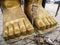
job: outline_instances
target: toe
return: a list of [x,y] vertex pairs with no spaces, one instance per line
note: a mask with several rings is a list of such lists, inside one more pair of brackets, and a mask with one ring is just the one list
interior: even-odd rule
[[9,38],[15,38],[14,33],[13,24],[10,24],[6,27],[8,27],[8,34],[9,32],[8,36],[9,34]]
[[5,40],[9,40],[8,34],[8,30],[6,26],[3,31],[3,36]]
[[26,35],[26,30],[23,20],[21,20],[23,19],[19,20],[18,24],[22,35]]
[[19,37],[21,32],[20,31],[19,27],[18,22],[14,22],[13,24],[14,32],[15,36],[18,37]]
[[25,26],[27,31],[27,34],[32,34],[34,32],[34,28],[33,27],[29,21],[29,20],[25,18],[24,21]]

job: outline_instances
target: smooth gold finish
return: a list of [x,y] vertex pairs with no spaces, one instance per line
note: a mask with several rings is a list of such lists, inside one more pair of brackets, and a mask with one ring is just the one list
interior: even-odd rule
[[[57,24],[56,20],[42,7],[42,0],[37,0],[39,1],[35,0],[34,1],[34,6],[33,15],[34,23],[37,28],[37,29],[42,30],[48,29],[53,27],[54,26],[58,25]],[[25,0],[25,7],[24,7],[26,15],[28,16],[31,21],[32,17],[32,0]]]
[[[5,27],[9,28],[7,30],[9,31],[5,31],[5,28],[3,34],[4,39],[8,40],[9,39],[13,39],[17,37],[24,36],[28,35],[26,34],[32,34],[34,32],[34,28],[33,27],[31,23],[30,25],[30,22],[22,10],[20,4],[18,0],[11,0],[13,1],[9,0],[7,0],[3,1],[3,5],[2,3],[3,9],[3,19],[4,27],[7,28]],[[8,34],[9,35],[6,34],[7,32]],[[28,33],[28,32],[29,32],[30,33]]]
[[[28,22],[31,22],[27,20],[29,19],[25,18],[24,21],[25,26],[27,31],[27,34],[32,34],[34,31],[34,29],[32,25],[30,25],[32,24]],[[27,23],[28,23],[28,24],[27,25]]]
[[9,29],[5,28],[4,27],[3,36],[5,39],[5,40],[9,40],[8,35],[8,30]]
[[22,19],[18,22],[20,29],[22,35],[26,35],[27,33],[26,32],[26,28]]
[[13,39],[14,37],[15,39],[14,32],[12,24],[10,24],[6,27],[8,27],[8,34],[9,38]]
[[38,29],[42,29],[40,30],[46,29],[45,23],[43,22],[41,18],[36,18],[35,21],[35,23]]
[[13,1],[9,0],[4,0],[3,5],[5,8],[10,8],[21,4],[19,2],[18,0],[11,0]]
[[14,30],[14,33],[16,37],[19,37],[21,32],[20,31],[18,23],[17,25],[18,21],[16,24],[16,22],[13,24],[14,28],[13,26]]

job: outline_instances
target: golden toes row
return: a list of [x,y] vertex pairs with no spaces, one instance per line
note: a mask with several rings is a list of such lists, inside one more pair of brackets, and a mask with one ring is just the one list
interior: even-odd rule
[[[28,33],[28,35],[33,33],[34,32],[34,28],[32,26],[29,22],[29,21],[25,19],[23,21],[22,19],[17,22],[13,21],[13,23],[7,22],[5,27],[3,27],[7,29],[4,29],[3,34],[4,39],[5,37],[5,40],[11,39],[24,35],[26,36]],[[11,20],[11,22],[12,22],[12,21]]]
[[42,7],[43,6],[39,6],[41,7],[40,9],[45,15],[44,14],[45,17],[50,19],[51,21],[52,22],[53,22],[56,26],[57,22],[47,11],[43,8]]
[[[3,31],[3,36],[5,38],[5,40],[13,39],[14,38],[24,35],[26,36],[27,34],[32,34],[34,32],[34,29],[30,22],[29,22],[28,18],[26,16],[23,11],[23,13],[20,6],[20,4],[18,0],[14,0],[14,1],[12,1],[10,0],[8,1],[8,0],[6,0],[3,2],[3,7],[5,8],[3,9],[3,17],[4,17],[4,31]],[[34,4],[35,6],[34,6],[34,16],[33,17],[34,17],[34,23],[36,27],[40,30],[45,30],[45,29],[48,29],[52,27],[57,25],[57,23],[55,20],[52,16],[50,16],[51,15],[42,8],[42,6],[40,6],[42,2],[42,0],[38,0],[38,2],[39,4],[37,4],[37,0],[34,1]],[[32,9],[32,0],[30,0],[28,1],[28,0],[25,0],[26,3],[25,4],[24,8],[26,9],[24,10],[26,14],[28,15],[29,18],[32,19],[32,10],[31,9]],[[37,8],[37,5],[38,5],[38,8]],[[40,4],[40,5],[39,5]],[[37,12],[38,11],[38,12]]]
[[[36,29],[43,30],[48,29],[53,27],[57,25],[57,23],[55,19],[46,11],[45,12],[45,8],[44,10],[42,6],[38,4],[38,8],[35,6],[37,6],[35,2],[34,4],[34,14],[33,14],[35,26],[38,28]],[[32,6],[31,5],[33,4],[28,4],[26,3],[27,6],[25,6],[25,12],[30,19],[32,18],[32,12],[31,8]],[[41,8],[40,9],[40,7],[41,7]]]
[[4,29],[3,36],[5,39],[6,40],[10,39],[14,39],[15,38],[23,35],[24,36],[31,34],[34,32],[34,28],[33,27],[30,23],[24,12],[21,10],[21,5],[20,7],[21,2],[20,4],[19,0],[11,0],[13,1],[9,0],[4,0],[3,3],[3,9],[4,7],[3,11],[4,23],[4,28],[5,28],[7,29]]
[[[38,29],[42,29],[42,28],[39,28],[39,27],[43,27],[43,25],[46,25],[44,27],[47,27],[43,29],[47,29],[50,28],[54,26],[57,25],[57,23],[55,20],[52,16],[49,16],[45,14],[43,11],[42,14],[41,13],[39,15],[37,15],[37,18],[35,18],[35,21],[36,23],[35,24],[38,27]],[[38,20],[37,18],[39,18]],[[37,21],[36,20],[37,20]],[[42,21],[41,21],[42,20]],[[38,23],[38,24],[37,24]],[[42,25],[42,26],[41,26]]]

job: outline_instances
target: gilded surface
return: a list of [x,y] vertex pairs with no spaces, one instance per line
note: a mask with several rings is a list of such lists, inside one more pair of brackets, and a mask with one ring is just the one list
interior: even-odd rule
[[[5,0],[3,3],[3,16],[4,20],[3,18],[4,28],[8,28],[6,29],[8,30],[4,29],[3,36],[5,39],[6,40],[15,38],[23,35],[32,34],[34,31],[34,29],[30,22],[24,13],[21,9],[20,5],[18,0],[11,0],[13,1],[9,0]],[[8,32],[8,36],[7,34]],[[28,32],[30,33],[27,33]]]
[[[34,18],[34,21],[36,21],[34,22],[35,23],[35,25],[37,28],[41,30],[43,29],[47,29],[52,27],[55,26],[57,23],[53,17],[47,11],[45,11],[45,9],[43,8],[42,5],[40,4],[41,2],[40,2],[41,0],[38,0],[38,3],[36,3],[37,2],[36,0],[34,0],[34,7],[33,8],[35,8],[33,9],[33,18]],[[30,19],[32,18],[32,4],[30,0],[25,3],[25,12]],[[30,2],[29,4],[28,2]],[[28,4],[27,3],[28,3]]]

